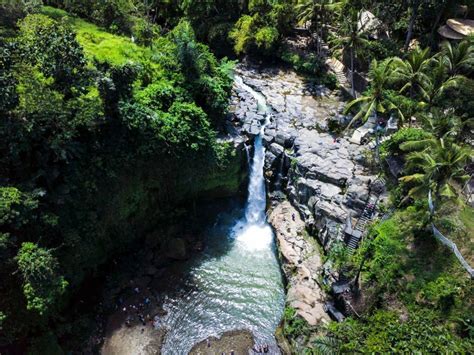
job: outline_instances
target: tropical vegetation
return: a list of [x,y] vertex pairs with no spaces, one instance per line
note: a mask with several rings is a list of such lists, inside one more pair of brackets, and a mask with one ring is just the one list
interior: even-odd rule
[[[341,242],[324,257],[357,284],[360,313],[340,322],[312,328],[289,307],[283,316],[283,333],[294,353],[471,353],[474,346],[473,282],[452,252],[436,240],[431,230],[434,225],[457,245],[472,267],[473,209],[466,193],[473,174],[474,36],[455,41],[444,41],[436,30],[451,17],[473,17],[473,0],[188,0],[20,0],[0,3],[0,353],[59,353],[80,351],[94,322],[93,313],[73,314],[82,287],[111,263],[114,255],[122,253],[157,225],[169,222],[206,193],[235,193],[242,181],[238,151],[219,137],[228,109],[233,82],[232,71],[236,61],[249,59],[261,65],[276,65],[295,70],[310,81],[338,89],[337,77],[328,68],[328,58],[337,59],[349,69],[350,81],[340,92],[346,98],[344,135],[373,118],[383,132],[389,121],[396,121],[398,130],[378,147],[376,173],[385,178],[390,194],[385,219],[374,222],[359,249],[351,255]],[[402,168],[398,176],[391,176],[389,159],[400,161]]]

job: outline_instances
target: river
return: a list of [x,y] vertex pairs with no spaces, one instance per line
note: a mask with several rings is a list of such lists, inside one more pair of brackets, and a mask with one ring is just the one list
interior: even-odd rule
[[174,291],[163,295],[163,308],[167,311],[166,315],[157,320],[156,327],[165,327],[168,331],[161,351],[165,354],[185,354],[198,342],[211,336],[218,336],[227,331],[244,329],[252,332],[258,345],[268,344],[272,353],[279,353],[274,334],[283,312],[285,300],[284,288],[280,266],[277,258],[273,232],[266,219],[266,193],[263,172],[265,153],[261,135],[269,118],[267,106],[264,97],[243,83],[242,79],[236,76],[236,84],[253,95],[257,101],[259,113],[267,117],[267,122],[262,122],[261,132],[254,140],[254,155],[251,161],[247,201],[244,207],[239,207],[224,211],[217,216],[214,225],[207,230],[205,238],[206,247],[203,253],[182,265],[183,274],[175,280]]

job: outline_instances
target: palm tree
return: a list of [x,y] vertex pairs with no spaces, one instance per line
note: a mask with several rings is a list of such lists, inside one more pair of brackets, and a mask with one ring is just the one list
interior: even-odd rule
[[350,53],[351,86],[352,92],[352,96],[356,97],[354,82],[354,65],[355,57],[362,54],[363,49],[367,47],[369,42],[363,28],[359,29],[360,16],[361,12],[353,10],[347,20],[343,22],[340,28],[340,32],[338,37],[331,41],[342,55],[345,50],[349,49]]
[[470,124],[472,125],[473,119],[468,118],[464,119],[460,117],[455,115],[454,109],[442,110],[437,108],[433,108],[430,112],[423,117],[424,127],[434,134],[437,137],[449,137],[458,140],[462,138],[462,133],[465,131],[470,131]]
[[410,2],[411,14],[407,30],[407,34],[404,47],[404,50],[407,51],[409,47],[413,34],[413,30],[415,22],[417,18],[419,9],[421,4],[421,0],[411,0]]
[[474,46],[471,41],[465,40],[453,46],[448,40],[442,44],[441,59],[445,64],[448,70],[448,76],[454,76],[462,74],[469,74],[469,73],[474,65]]
[[384,94],[388,86],[393,80],[393,70],[392,68],[393,58],[385,62],[379,63],[375,60],[371,63],[371,68],[369,72],[370,83],[370,87],[362,96],[351,101],[345,108],[345,115],[354,107],[358,106],[358,111],[346,128],[346,130],[356,121],[361,118],[365,122],[372,114],[377,118],[379,113],[385,113],[388,111],[395,110],[403,121],[404,118],[402,113],[393,101],[392,101]]
[[463,185],[469,178],[464,169],[470,159],[472,152],[470,148],[462,147],[458,145],[451,139],[445,135],[444,137],[439,139],[435,138],[416,141],[406,142],[400,145],[401,150],[410,152],[407,157],[406,171],[412,172],[400,178],[401,181],[412,186],[408,192],[407,198],[411,197],[426,196],[426,193],[431,190],[437,198],[446,198],[451,199],[457,197]]
[[320,54],[321,50],[321,41],[323,41],[325,36],[325,30],[327,26],[328,12],[332,11],[336,11],[340,9],[347,0],[299,0],[296,6],[297,19],[302,23],[306,23],[310,20],[313,27],[315,28],[319,38],[317,44],[317,53]]
[[419,87],[419,91],[420,91],[423,98],[427,103],[429,108],[433,107],[437,100],[441,97],[445,90],[450,87],[457,86],[462,78],[462,75],[457,75],[449,76],[447,73],[447,67],[444,60],[439,59],[434,61],[435,65],[431,70],[431,75],[427,76],[427,80],[424,80],[424,83]]
[[405,61],[399,58],[394,59],[395,69],[398,79],[406,84],[399,91],[402,93],[409,89],[410,94],[410,98],[414,99],[416,91],[421,91],[424,86],[428,82],[429,78],[427,72],[431,61],[431,57],[429,52],[429,48],[424,49],[416,48],[410,52]]

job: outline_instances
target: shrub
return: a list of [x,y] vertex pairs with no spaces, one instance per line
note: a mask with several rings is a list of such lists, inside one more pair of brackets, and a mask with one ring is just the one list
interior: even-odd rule
[[254,17],[248,15],[244,15],[236,22],[233,28],[229,33],[229,37],[234,43],[234,51],[238,54],[247,53],[249,50],[253,40],[255,31],[255,21]]
[[283,320],[283,332],[286,337],[290,339],[294,339],[302,335],[307,335],[306,336],[310,334],[310,328],[307,322],[303,318],[296,314],[296,310],[290,307],[286,307],[284,311]]
[[185,96],[184,92],[172,82],[164,79],[161,79],[136,92],[134,95],[135,100],[142,105],[150,108],[154,110],[167,111],[171,106],[175,100],[182,101]]
[[147,20],[142,18],[134,18],[134,24],[132,30],[133,35],[137,43],[141,45],[147,46],[151,46],[153,40],[159,36],[160,30],[158,26],[151,23]]
[[370,244],[363,247],[368,248],[372,251],[371,259],[366,262],[367,272],[366,276],[368,280],[375,280],[380,288],[384,289],[393,286],[393,282],[402,272],[403,259],[401,257],[406,249],[399,227],[398,221],[392,218],[376,226],[373,231],[373,240],[368,242]]
[[400,49],[399,51],[400,46],[397,42],[392,39],[386,38],[382,38],[376,40],[368,41],[365,46],[366,54],[367,61],[370,63],[373,59],[379,60],[383,60],[386,58],[400,56]]
[[73,30],[68,26],[51,19],[44,15],[29,15],[19,23],[20,29],[20,36],[19,40],[21,47],[22,54],[29,63],[33,65],[38,65],[41,71],[45,76],[54,78],[54,88],[61,91],[68,97],[80,92],[86,77],[86,58]]
[[274,48],[278,40],[279,36],[278,30],[274,27],[266,26],[267,27],[260,28],[255,35],[255,42],[258,48],[268,53]]
[[458,280],[456,277],[449,275],[443,275],[430,282],[428,282],[420,292],[420,297],[422,301],[441,309],[445,311],[449,309],[454,304],[456,296],[460,295],[461,289]]
[[355,352],[366,353],[428,353],[434,350],[440,353],[465,353],[471,345],[469,339],[462,339],[453,334],[447,325],[440,324],[441,320],[428,310],[420,310],[409,313],[407,322],[400,321],[398,314],[392,311],[378,310],[373,314],[361,320],[350,319],[341,323],[331,323],[330,328],[331,333],[341,340],[340,344],[342,353],[351,353]]
[[403,153],[400,147],[401,144],[410,141],[416,141],[424,139],[431,138],[432,136],[430,133],[422,129],[414,128],[403,128],[398,131],[394,134],[387,140],[380,145],[380,153],[382,157],[384,157],[391,154],[394,155],[402,154]]
[[57,305],[58,297],[64,293],[68,284],[63,277],[58,274],[58,262],[53,256],[50,250],[44,249],[33,243],[28,242],[22,244],[17,256],[18,268],[24,280],[23,289],[24,294],[27,301],[27,309],[37,311],[41,316],[48,312],[53,307]]

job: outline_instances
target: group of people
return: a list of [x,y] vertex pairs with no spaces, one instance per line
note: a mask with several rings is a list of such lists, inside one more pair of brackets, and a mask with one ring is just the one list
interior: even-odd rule
[[257,353],[269,353],[269,348],[268,344],[264,344],[264,345],[255,346],[253,349],[254,352]]
[[[132,326],[132,322],[136,319],[144,326],[150,324],[152,327],[154,323],[154,318],[149,313],[145,313],[146,309],[151,303],[150,297],[144,297],[142,302],[138,302],[138,305],[133,304],[129,304],[128,307],[124,305],[122,311],[127,314],[126,321],[125,319],[125,324],[128,328]],[[136,295],[140,294],[140,289],[136,286],[133,291]],[[118,302],[120,307],[124,304],[123,299],[120,297]]]

